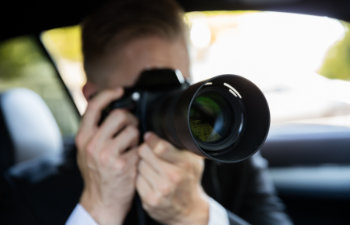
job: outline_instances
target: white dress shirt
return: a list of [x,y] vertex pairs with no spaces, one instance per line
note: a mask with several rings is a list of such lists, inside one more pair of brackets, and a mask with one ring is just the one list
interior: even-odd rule
[[[209,220],[208,225],[229,225],[228,215],[227,214],[225,208],[213,199],[209,197]],[[66,222],[66,225],[98,225],[97,223],[83,207],[79,204],[77,204],[70,216]]]

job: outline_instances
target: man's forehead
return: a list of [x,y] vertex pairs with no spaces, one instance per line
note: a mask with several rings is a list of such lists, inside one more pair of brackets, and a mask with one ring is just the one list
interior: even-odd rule
[[131,41],[122,48],[113,52],[109,56],[109,67],[107,85],[113,87],[118,86],[129,87],[133,85],[138,78],[142,71],[152,69],[158,68],[158,69],[162,68],[177,69],[181,71],[185,77],[189,76],[188,68],[189,64],[188,54],[186,45],[178,40],[174,41],[165,40],[157,37],[150,37],[146,38],[142,38]]

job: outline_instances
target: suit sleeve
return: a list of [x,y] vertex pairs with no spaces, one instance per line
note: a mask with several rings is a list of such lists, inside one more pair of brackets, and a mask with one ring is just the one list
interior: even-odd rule
[[[277,194],[275,188],[268,171],[268,163],[258,152],[249,160],[244,172],[245,176],[245,182],[242,187],[243,191],[241,193],[242,197],[240,205],[238,208],[239,216],[243,218],[252,224],[271,225],[289,225],[293,224],[289,217],[285,211],[285,206]],[[235,215],[231,212],[229,215],[230,225],[235,224]]]
[[261,225],[289,225],[293,224],[285,210],[284,204],[278,196],[269,174],[267,161],[258,153],[248,159],[238,163],[228,164],[222,164],[211,161],[207,161],[205,174],[202,181],[203,186],[208,194],[226,209],[228,221],[230,225],[244,225],[248,224]]

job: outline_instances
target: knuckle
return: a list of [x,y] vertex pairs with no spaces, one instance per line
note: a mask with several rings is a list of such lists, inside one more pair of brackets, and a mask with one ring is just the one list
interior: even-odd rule
[[86,147],[86,151],[89,156],[93,156],[96,148],[96,145],[94,141],[90,141],[87,145]]
[[161,201],[160,195],[156,194],[151,194],[153,195],[148,195],[148,201],[147,201],[150,207],[151,206],[153,208],[157,208],[159,205]]
[[166,149],[170,146],[169,145],[166,141],[162,140],[159,142],[159,147],[165,149]]
[[147,158],[147,146],[144,144],[140,144],[142,145],[138,147],[138,154],[141,159],[143,159]]
[[186,171],[191,171],[192,168],[193,170],[193,164],[188,161],[184,160],[186,161],[184,161],[181,163],[181,167]]
[[128,125],[126,129],[127,131],[128,132],[131,134],[135,134],[138,133],[138,129],[134,126],[129,125],[129,127]]
[[121,115],[120,110],[114,110],[110,112],[109,116],[112,117],[121,117]]
[[125,112],[122,112],[124,111],[120,109],[116,109],[112,111],[111,111],[108,116],[109,118],[109,119],[117,121],[120,121],[120,123],[124,123],[126,120],[126,116]]
[[115,114],[116,112],[116,114],[122,122],[127,122],[128,118],[127,112],[125,110],[119,109],[117,110],[116,110]]
[[164,148],[159,148],[155,149],[155,151],[156,155],[161,156],[162,156],[166,153],[166,149]]
[[107,151],[102,151],[99,156],[99,160],[102,165],[107,165],[109,162],[110,156]]
[[168,176],[171,182],[176,185],[177,184],[179,184],[181,182],[182,178],[181,174],[175,171],[172,171],[168,173]]
[[115,168],[117,171],[124,172],[127,166],[127,163],[125,159],[119,158],[117,160],[116,158],[115,164]]
[[155,153],[160,156],[162,156],[166,154],[168,150],[169,147],[167,143],[163,141],[160,141],[156,147]]
[[138,140],[140,135],[139,132],[139,130],[134,126],[129,126],[128,125],[127,130],[129,134],[132,138],[132,140]]
[[171,185],[170,185],[167,183],[162,183],[164,184],[160,185],[159,190],[161,194],[161,195],[166,196],[168,196],[171,192]]
[[137,118],[128,111],[124,109],[116,109],[111,112],[113,115],[113,117],[118,118],[119,122],[125,124],[133,124],[134,126],[138,126],[138,122]]
[[119,121],[124,122],[126,119],[127,118],[126,113],[124,110],[120,109],[115,109],[110,112],[109,113],[108,117],[112,119],[118,118]]

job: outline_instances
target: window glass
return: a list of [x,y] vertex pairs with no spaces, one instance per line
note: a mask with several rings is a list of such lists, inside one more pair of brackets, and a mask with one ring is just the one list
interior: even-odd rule
[[37,44],[31,37],[20,37],[0,43],[0,92],[13,88],[18,88],[18,87],[31,89],[42,97],[52,112],[59,126],[61,132],[63,136],[70,136],[76,133],[78,123],[78,118],[73,107],[60,82],[51,63],[45,58]]
[[43,32],[41,38],[43,43],[51,55],[60,73],[65,84],[69,89],[72,96],[81,115],[85,110],[87,103],[82,93],[82,87],[86,81],[82,63],[81,40],[80,42],[81,33],[80,26],[73,26],[71,27],[67,27],[54,29]]
[[[332,18],[286,13],[251,11],[215,11],[213,12],[192,12],[186,14],[185,19],[189,26],[190,41],[189,45],[192,62],[192,81],[196,82],[219,74],[235,74],[243,76],[251,80],[261,88],[269,103],[273,125],[288,123],[309,123],[343,125],[350,126],[350,57],[348,53],[350,48],[350,39],[349,24]],[[86,103],[81,93],[81,88],[85,81],[85,77],[81,62],[80,41],[80,30],[79,26],[49,30],[43,34],[43,41],[54,57],[66,83],[69,87],[81,112],[85,111]]]
[[350,39],[349,24],[331,18],[288,13],[268,12],[194,12],[187,15],[190,26],[191,51],[194,64],[192,69],[195,80],[199,80],[206,76],[230,73],[241,75],[251,80],[261,88],[266,96],[271,110],[272,124],[279,124],[295,122],[308,123],[321,123],[345,125],[350,126],[350,57],[348,53],[350,48]]

